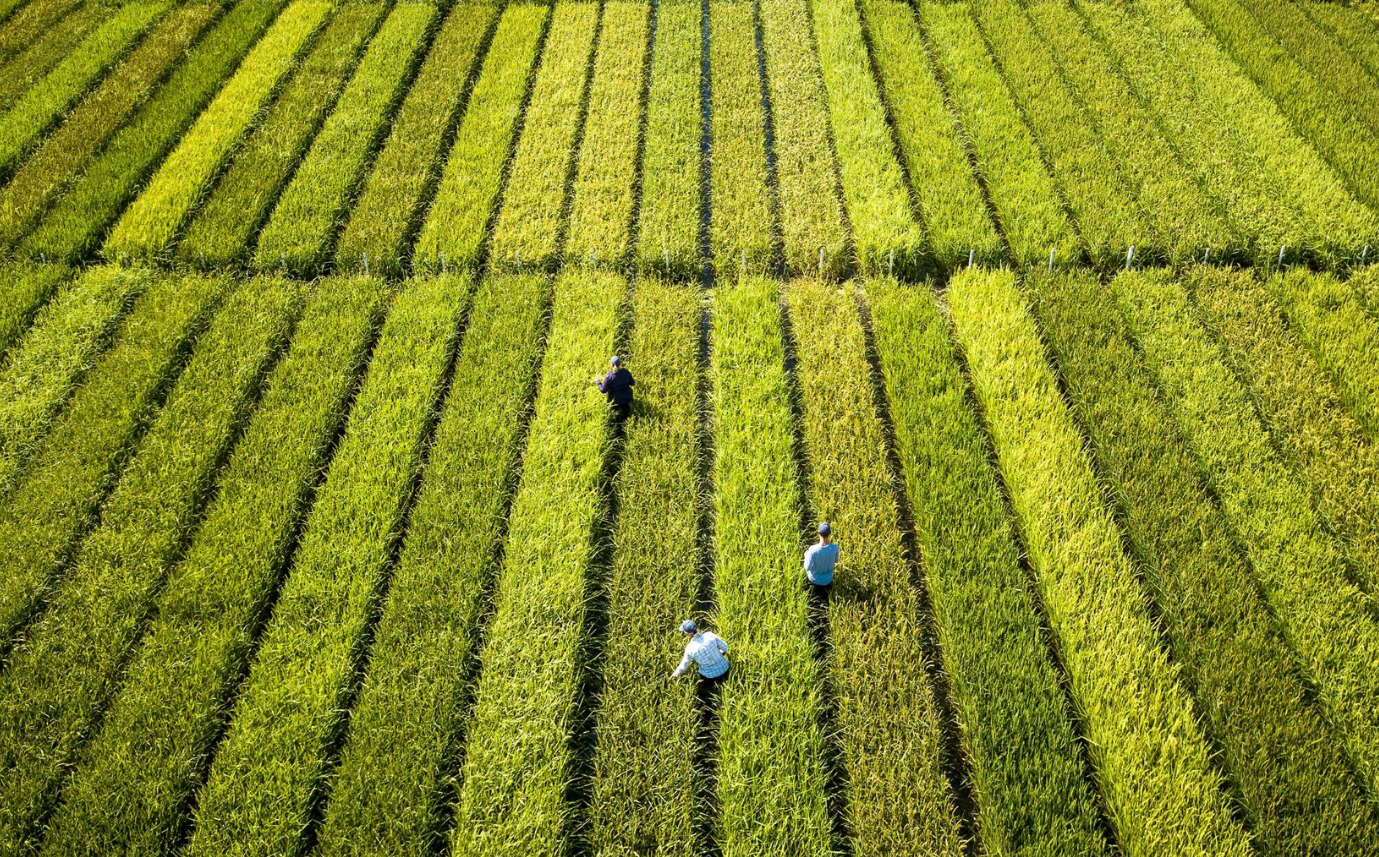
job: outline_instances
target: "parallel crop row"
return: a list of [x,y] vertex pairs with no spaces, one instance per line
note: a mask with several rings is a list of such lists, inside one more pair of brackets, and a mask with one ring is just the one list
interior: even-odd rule
[[0,368],[5,365],[4,360],[11,346],[18,342],[29,327],[35,316],[62,283],[71,278],[72,270],[62,265],[44,265],[22,262],[13,262],[0,266]]
[[1249,853],[1248,837],[1233,819],[1194,710],[1177,668],[1163,651],[1130,560],[1122,551],[1121,536],[1105,505],[1081,437],[1058,390],[1033,321],[1009,272],[961,272],[949,284],[950,307],[971,368],[973,385],[985,413],[1014,510],[1019,519],[1039,594],[1066,666],[1070,688],[1081,714],[1090,755],[1123,852],[1131,856],[1176,853],[1243,855]]
[[991,853],[1012,853],[1021,845],[1065,855],[1100,855],[1107,847],[1098,829],[1097,805],[1082,765],[1054,662],[1042,639],[1039,618],[1026,591],[1028,583],[981,432],[940,311],[928,289],[906,289],[891,281],[872,281],[867,288],[877,347],[893,421],[898,457],[902,465],[946,671],[979,806],[977,822],[982,841]]
[[247,659],[318,473],[323,468],[387,293],[378,281],[337,279],[320,284],[307,305],[287,355],[268,378],[263,399],[232,456],[216,498],[186,555],[160,593],[157,615],[73,781],[65,789],[62,804],[49,826],[44,854],[163,853],[179,840],[187,804],[204,771],[203,762],[224,722],[231,693],[247,665]]
[[83,4],[49,28],[37,39],[12,58],[0,62],[0,112],[9,110],[21,96],[65,58],[75,51],[84,39],[108,17],[108,8],[99,3]]
[[262,378],[287,337],[300,302],[300,285],[259,281],[235,292],[199,344],[197,352],[102,512],[100,527],[85,541],[79,556],[40,622],[30,629],[0,681],[0,838],[2,850],[16,854],[35,832],[34,825],[46,814],[66,773],[111,694],[152,610],[153,600],[197,517],[195,513],[212,486],[216,470],[250,407]]
[[[1350,56],[1361,64],[1375,79],[1379,81],[1379,30],[1375,29],[1372,9],[1362,5],[1339,4],[1320,0],[1304,0],[1297,4],[1330,35],[1344,46]],[[1341,82],[1333,75],[1331,81],[1333,85]],[[1346,69],[1347,65],[1342,63],[1340,69]]]
[[1071,274],[1035,277],[1029,285],[1074,410],[1089,436],[1091,449],[1118,502],[1120,515],[1163,627],[1193,689],[1208,730],[1221,749],[1223,766],[1231,778],[1265,854],[1313,853],[1334,848],[1347,853],[1365,853],[1379,848],[1379,822],[1347,768],[1342,744],[1307,697],[1286,640],[1258,592],[1249,563],[1236,546],[1229,525],[1215,505],[1188,446],[1174,430],[1174,416],[1129,337],[1113,297],[1093,276]]
[[320,488],[251,671],[238,692],[230,724],[198,797],[195,830],[186,852],[191,855],[245,854],[275,855],[293,852],[319,795],[358,675],[371,614],[386,586],[390,556],[404,517],[448,364],[471,283],[464,276],[410,283],[394,300],[324,483]]
[[80,4],[80,0],[5,0],[0,0],[0,18],[5,20],[0,28],[0,58],[7,60],[25,46],[30,44],[58,20]]

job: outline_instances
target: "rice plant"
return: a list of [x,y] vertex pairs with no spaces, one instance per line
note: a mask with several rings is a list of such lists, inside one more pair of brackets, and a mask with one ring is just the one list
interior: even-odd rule
[[[1316,0],[1306,0],[1297,5],[1331,37],[1340,43],[1354,60],[1358,61],[1375,80],[1379,80],[1379,34],[1373,26],[1372,10],[1362,5],[1338,4]],[[1345,70],[1349,65],[1343,62],[1337,70]],[[1333,83],[1340,83],[1339,77],[1333,77]]]
[[4,367],[9,350],[28,329],[38,311],[44,306],[60,285],[73,276],[72,269],[62,265],[44,265],[22,262],[0,264],[0,368]]
[[0,28],[0,56],[8,59],[25,46],[31,44],[56,22],[80,4],[81,0],[0,0],[0,19],[4,20]]
[[85,4],[78,7],[48,28],[28,46],[8,60],[0,61],[0,111],[9,110],[18,98],[78,47],[89,34],[107,18],[108,10],[103,4]]

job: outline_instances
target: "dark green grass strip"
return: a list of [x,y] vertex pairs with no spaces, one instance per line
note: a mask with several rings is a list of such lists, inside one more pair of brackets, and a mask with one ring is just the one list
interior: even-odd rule
[[1057,360],[1068,399],[1091,441],[1090,448],[1107,481],[1160,620],[1216,744],[1263,854],[1368,853],[1379,847],[1379,821],[1351,772],[1336,734],[1311,704],[1286,641],[1257,590],[1251,567],[1235,545],[1228,524],[1215,505],[1189,448],[1175,430],[1172,414],[1132,344],[1112,296],[1092,276],[1080,274],[1039,275],[1027,284]]
[[340,7],[260,125],[250,136],[191,223],[178,248],[179,259],[198,267],[215,267],[243,261],[250,250],[254,234],[268,214],[279,193],[340,94],[359,59],[361,51],[388,9],[385,3],[349,3]]
[[61,284],[70,279],[73,273],[71,269],[61,265],[45,265],[22,262],[0,264],[0,367],[4,366],[9,350],[25,333],[39,311]]
[[156,595],[198,517],[197,510],[212,487],[216,471],[251,406],[261,380],[287,338],[300,301],[300,285],[259,281],[235,292],[199,344],[197,352],[104,509],[100,526],[88,539],[55,599],[15,652],[0,682],[0,816],[0,849],[17,854],[40,834],[36,826],[48,814],[75,756],[96,725],[147,622]]
[[386,290],[378,280],[341,279],[320,283],[305,309],[288,353],[268,378],[263,399],[231,457],[218,494],[182,563],[172,573],[159,599],[157,616],[102,724],[50,825],[44,855],[143,854],[166,853],[178,844],[189,800],[204,771],[203,766],[227,715],[228,702],[247,662],[319,474],[325,464],[385,303]]
[[352,208],[336,254],[336,265],[342,269],[400,276],[406,264],[408,247],[441,170],[442,147],[454,130],[466,103],[467,89],[482,58],[481,51],[500,10],[495,5],[461,2],[452,8],[394,121],[388,138]]
[[0,0],[0,19],[5,19],[0,27],[0,57],[8,58],[40,38],[46,30],[80,4],[83,0]]
[[474,671],[483,615],[499,554],[505,516],[520,452],[520,428],[535,386],[550,295],[549,279],[529,275],[491,278],[479,285],[421,489],[378,631],[321,830],[318,852],[327,855],[363,854],[426,855],[443,840],[444,797],[452,794],[446,781],[465,719],[464,698]]
[[101,3],[90,3],[79,7],[45,32],[18,55],[0,65],[0,112],[10,109],[21,94],[39,80],[66,56],[72,52],[81,42],[107,15],[107,8]]
[[141,105],[133,119],[114,136],[99,157],[89,163],[69,191],[54,205],[36,228],[19,246],[19,253],[32,258],[80,259],[95,249],[109,224],[113,221],[245,54],[282,8],[286,0],[240,0],[184,59],[164,85]]
[[881,421],[875,409],[865,339],[854,295],[813,281],[792,282],[787,292],[802,407],[803,446],[809,465],[808,506],[834,527],[841,553],[828,611],[829,670],[837,707],[835,718],[846,785],[846,821],[852,853],[859,855],[910,854],[961,855],[958,826],[940,759],[940,723],[924,664],[918,600],[904,552],[899,513],[890,479]]
[[721,692],[719,714],[716,842],[724,856],[823,857],[835,848],[825,789],[823,703],[802,578],[801,503],[777,284],[755,276],[731,285],[721,281],[715,292],[713,316],[713,374],[715,417],[715,559],[716,627],[729,644],[733,675]]
[[987,853],[1055,853],[1065,855],[1095,855],[1106,853],[1095,800],[1085,775],[1056,667],[1044,643],[1039,617],[1027,591],[1028,580],[989,460],[989,451],[938,307],[929,289],[906,289],[891,281],[872,281],[867,288],[876,347],[888,397],[895,438],[949,684],[975,793],[979,796],[977,830]]
[[273,855],[295,852],[315,813],[366,652],[372,619],[387,580],[396,539],[402,528],[452,354],[471,286],[468,277],[444,277],[412,283],[395,299],[325,482],[320,489],[254,664],[237,697],[228,729],[199,795],[194,832],[185,853],[192,855],[235,853]]
[[229,283],[225,280],[165,277],[157,280],[129,316],[119,341],[94,365],[86,381],[35,456],[28,471],[0,508],[0,561],[7,570],[0,599],[0,639],[7,648],[13,636],[34,613],[84,531],[91,525],[97,507],[120,476],[121,466],[135,448],[136,439],[156,413],[156,405]]

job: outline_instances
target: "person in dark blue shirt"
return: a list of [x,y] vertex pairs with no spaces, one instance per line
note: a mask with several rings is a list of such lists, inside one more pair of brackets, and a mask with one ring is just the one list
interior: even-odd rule
[[635,381],[630,371],[623,367],[621,357],[615,355],[610,360],[610,369],[602,380],[597,382],[598,391],[604,393],[613,409],[615,420],[620,424],[630,415],[633,398],[633,388]]

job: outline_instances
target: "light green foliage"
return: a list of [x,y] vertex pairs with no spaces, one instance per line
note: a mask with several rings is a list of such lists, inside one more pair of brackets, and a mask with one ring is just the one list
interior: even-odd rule
[[908,172],[912,192],[923,221],[929,251],[940,268],[952,270],[972,256],[976,263],[994,263],[1005,257],[1005,249],[987,211],[986,204],[964,150],[959,126],[948,106],[920,30],[913,7],[902,0],[860,0],[872,54]]
[[872,281],[867,287],[877,348],[895,431],[896,450],[904,476],[953,703],[979,805],[976,825],[988,852],[1098,856],[1108,848],[1098,829],[1097,807],[1082,765],[1053,660],[1044,643],[1010,524],[1006,517],[986,443],[972,408],[947,329],[929,289],[906,289],[891,281]]
[[78,7],[46,30],[42,35],[13,58],[0,63],[0,112],[10,109],[19,97],[80,45],[84,38],[107,17],[108,9],[101,3],[88,3]]
[[384,302],[385,290],[377,281],[335,279],[321,284],[307,306],[287,355],[268,378],[264,398],[232,456],[218,495],[184,560],[172,573],[160,597],[157,616],[75,778],[65,790],[63,802],[50,825],[43,854],[158,853],[174,847],[187,801],[200,780],[202,759],[222,724],[230,693],[246,665],[253,641],[316,477],[325,460]]
[[702,8],[695,0],[666,0],[655,5],[655,31],[648,98],[637,255],[641,270],[679,279],[690,279],[700,271],[701,185],[702,95]]
[[511,143],[519,122],[528,79],[550,17],[548,5],[519,3],[505,9],[448,158],[435,198],[415,248],[414,269],[419,272],[437,272],[452,265],[458,270],[478,264],[490,221],[500,193]]
[[606,0],[590,91],[588,110],[573,191],[565,256],[572,263],[621,268],[630,255],[636,161],[642,133],[642,105],[650,5],[639,0]]
[[1245,392],[1226,366],[1218,348],[1192,316],[1186,292],[1167,272],[1122,273],[1113,284],[1120,307],[1184,434],[1254,568],[1256,578],[1295,655],[1315,687],[1322,710],[1339,734],[1370,795],[1374,793],[1379,761],[1379,675],[1372,666],[1379,662],[1379,631],[1361,593],[1347,582],[1344,560],[1323,532],[1306,492],[1276,456]]
[[1200,475],[1190,449],[1176,431],[1170,406],[1157,393],[1152,376],[1133,346],[1110,292],[1086,274],[1037,275],[1028,286],[1055,354],[1070,403],[1089,436],[1090,447],[1117,503],[1124,529],[1139,560],[1160,621],[1195,693],[1208,731],[1222,750],[1221,761],[1239,794],[1262,854],[1367,853],[1379,847],[1379,821],[1348,767],[1338,735],[1311,704],[1284,635],[1261,598],[1250,567]]
[[316,132],[336,101],[358,61],[363,46],[376,29],[388,9],[385,3],[346,3],[335,13],[264,119],[252,133],[190,225],[177,250],[183,261],[202,267],[220,266],[243,260],[251,249],[254,232],[259,228]]
[[510,171],[501,208],[494,226],[490,259],[497,269],[548,268],[556,263],[577,144],[600,13],[599,4],[585,0],[567,0],[556,5],[551,24]]
[[875,409],[864,334],[853,294],[813,281],[799,281],[788,286],[787,298],[796,348],[804,447],[809,464],[808,500],[812,512],[831,523],[841,552],[828,610],[831,685],[836,696],[841,763],[847,772],[847,820],[853,852],[860,855],[915,854],[960,855],[959,834],[940,762],[938,718],[925,670],[916,594],[912,586],[882,436],[882,425]]
[[872,73],[855,0],[812,0],[814,36],[819,48],[820,62],[828,98],[831,125],[858,267],[867,272],[893,269],[912,274],[918,270],[924,237],[910,210],[910,199]]
[[1348,283],[1351,288],[1360,298],[1372,317],[1379,318],[1379,266],[1371,265],[1354,274]]
[[1132,855],[1244,855],[1250,853],[1249,837],[1233,819],[1208,744],[1198,729],[1197,716],[1176,666],[1161,647],[1130,560],[1122,550],[1121,535],[1105,505],[1081,437],[1061,397],[1033,321],[1010,273],[975,271],[957,274],[949,284],[950,308],[988,424],[1014,512],[1018,518],[1038,591],[1067,671],[1068,683],[1081,715],[1089,754],[1123,854]]
[[[1297,4],[1332,37],[1342,44],[1353,59],[1359,62],[1375,80],[1379,82],[1379,29],[1374,26],[1374,3],[1337,3],[1326,0],[1302,0]],[[1343,84],[1338,77],[1332,76],[1332,85]],[[1349,68],[1348,64],[1342,63],[1341,68]]]
[[370,615],[386,583],[390,554],[403,522],[446,371],[471,286],[468,277],[445,277],[411,283],[395,300],[350,414],[346,429],[316,499],[252,668],[238,692],[229,727],[198,797],[195,831],[186,849],[189,855],[251,854],[276,855],[294,850],[323,783],[327,749],[343,724],[344,704],[358,678]]
[[4,358],[10,349],[27,330],[35,315],[60,285],[72,276],[71,269],[61,265],[43,265],[21,262],[0,264],[0,369],[5,366]]
[[715,415],[715,584],[718,629],[729,645],[733,675],[720,692],[717,843],[726,857],[822,857],[834,851],[825,798],[824,737],[820,716],[822,707],[801,568],[801,512],[789,386],[785,371],[777,286],[767,279],[751,278],[732,284],[721,283],[715,291],[713,314],[713,383]]
[[300,300],[301,287],[287,283],[258,282],[236,291],[200,342],[197,352],[102,512],[100,527],[85,541],[80,554],[50,606],[13,655],[0,685],[0,849],[15,854],[36,835],[33,825],[46,814],[75,757],[114,690],[152,610],[154,598],[197,518],[196,511],[213,486],[216,470],[252,404],[259,383],[287,337]]
[[439,175],[442,142],[455,127],[465,103],[465,90],[481,58],[480,49],[499,12],[496,6],[485,3],[459,2],[451,9],[397,115],[389,135],[352,209],[336,254],[336,265],[344,269],[398,276],[403,273],[408,246],[418,226],[421,213]]
[[636,377],[639,402],[629,425],[617,487],[619,501],[611,571],[606,582],[608,623],[596,728],[599,736],[594,765],[589,837],[593,852],[602,855],[628,854],[654,850],[668,857],[690,857],[695,851],[696,796],[699,790],[693,767],[698,719],[689,682],[668,683],[664,678],[680,657],[683,638],[675,632],[678,621],[693,615],[701,575],[700,499],[699,350],[702,307],[698,290],[644,277],[636,285],[630,362]]
[[317,272],[326,259],[346,207],[363,174],[369,158],[388,127],[389,121],[429,40],[427,36],[438,10],[428,3],[405,2],[396,6],[377,32],[353,76],[280,199],[260,237],[253,264],[260,270],[283,268],[303,277]]
[[280,83],[296,63],[297,56],[331,11],[331,4],[317,0],[297,0],[288,7],[248,55],[233,76],[185,134],[146,187],[113,228],[103,246],[106,259],[140,258],[155,259],[163,257],[191,212],[208,191],[234,147],[249,129]]

